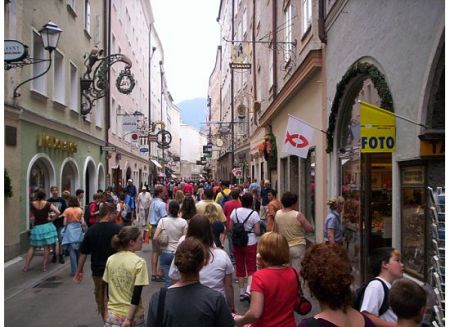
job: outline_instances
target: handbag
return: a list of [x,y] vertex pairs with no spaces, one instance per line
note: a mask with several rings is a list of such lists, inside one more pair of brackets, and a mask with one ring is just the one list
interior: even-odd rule
[[161,230],[158,236],[157,240],[160,247],[167,247],[169,243],[169,238],[167,233],[165,229],[163,223],[163,219],[161,222]]
[[297,281],[298,285],[298,296],[297,303],[294,309],[297,313],[301,315],[305,315],[312,311],[312,305],[310,301],[305,297],[302,290],[300,281],[299,276],[297,272],[294,268],[292,268],[296,276]]

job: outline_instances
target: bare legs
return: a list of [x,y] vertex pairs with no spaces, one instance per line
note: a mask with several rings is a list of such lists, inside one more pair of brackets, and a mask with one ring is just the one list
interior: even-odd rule
[[[28,271],[31,261],[34,255],[35,249],[33,246],[31,246],[28,251],[26,256],[25,263],[23,270],[24,272]],[[44,247],[43,262],[43,271],[45,272],[47,269],[48,257],[49,259],[50,246],[46,246]]]

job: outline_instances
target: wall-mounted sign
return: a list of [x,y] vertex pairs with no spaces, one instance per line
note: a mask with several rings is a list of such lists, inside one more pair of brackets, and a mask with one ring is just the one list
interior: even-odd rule
[[421,140],[420,143],[420,155],[423,156],[445,156],[445,144],[444,140]]
[[424,167],[422,166],[418,166],[414,167],[407,167],[403,169],[401,173],[402,179],[402,185],[424,185],[424,179],[425,181],[424,172]]
[[251,67],[251,44],[246,44],[244,45],[241,43],[233,46],[232,45],[231,52],[232,50],[231,56],[231,60],[230,67],[234,69],[250,69]]
[[135,81],[133,75],[129,69],[124,69],[126,70],[121,71],[116,81],[116,86],[119,92],[127,95],[131,93],[134,88],[135,84]]
[[101,150],[103,151],[114,152],[116,151],[116,147],[114,146],[101,146]]
[[138,123],[139,117],[136,115],[124,115],[122,119],[122,129],[124,134],[127,133],[136,132],[138,129]]
[[142,148],[141,147],[139,151],[142,153],[145,153],[149,151],[149,149],[145,147]]
[[15,40],[4,40],[4,61],[7,62],[13,62],[20,61],[28,57],[28,46],[27,46],[20,42]]
[[396,151],[396,122],[395,115],[391,112],[361,101],[360,104],[360,126],[361,148],[361,153],[391,153]]
[[59,150],[72,154],[77,152],[77,144],[69,141],[62,140],[56,137],[48,135],[42,133],[42,134],[39,135],[38,142],[38,147],[50,149]]

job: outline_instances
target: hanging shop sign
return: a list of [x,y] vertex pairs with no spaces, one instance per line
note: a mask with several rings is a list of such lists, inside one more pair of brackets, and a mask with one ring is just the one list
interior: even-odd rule
[[136,132],[138,129],[138,123],[139,117],[136,115],[126,115],[122,116],[122,129],[124,134],[127,133]]
[[361,148],[361,153],[391,153],[396,151],[396,120],[393,113],[365,102],[360,101],[360,126]]
[[76,153],[77,151],[77,144],[66,140],[59,139],[59,138],[42,133],[42,134],[39,135],[38,142],[38,147],[47,149],[58,150],[66,152],[70,154]]
[[230,68],[235,69],[251,69],[251,46],[248,44],[244,45],[242,43],[232,46],[232,52],[231,57]]
[[444,140],[421,140],[420,143],[420,155],[423,156],[445,156],[445,144]]
[[4,40],[4,61],[7,62],[13,62],[20,61],[28,57],[28,46],[16,40]]
[[170,144],[172,140],[172,136],[170,132],[166,130],[161,130],[156,134],[157,136],[157,142],[159,146],[164,147],[169,147]]

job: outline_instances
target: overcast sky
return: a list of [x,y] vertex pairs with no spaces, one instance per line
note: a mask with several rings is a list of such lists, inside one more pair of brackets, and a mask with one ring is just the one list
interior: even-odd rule
[[206,99],[208,88],[209,77],[214,67],[216,51],[220,41],[219,26],[216,20],[218,13],[220,0],[151,0],[156,29],[163,45],[165,58],[164,65],[169,90],[176,103],[186,100],[201,97]]

